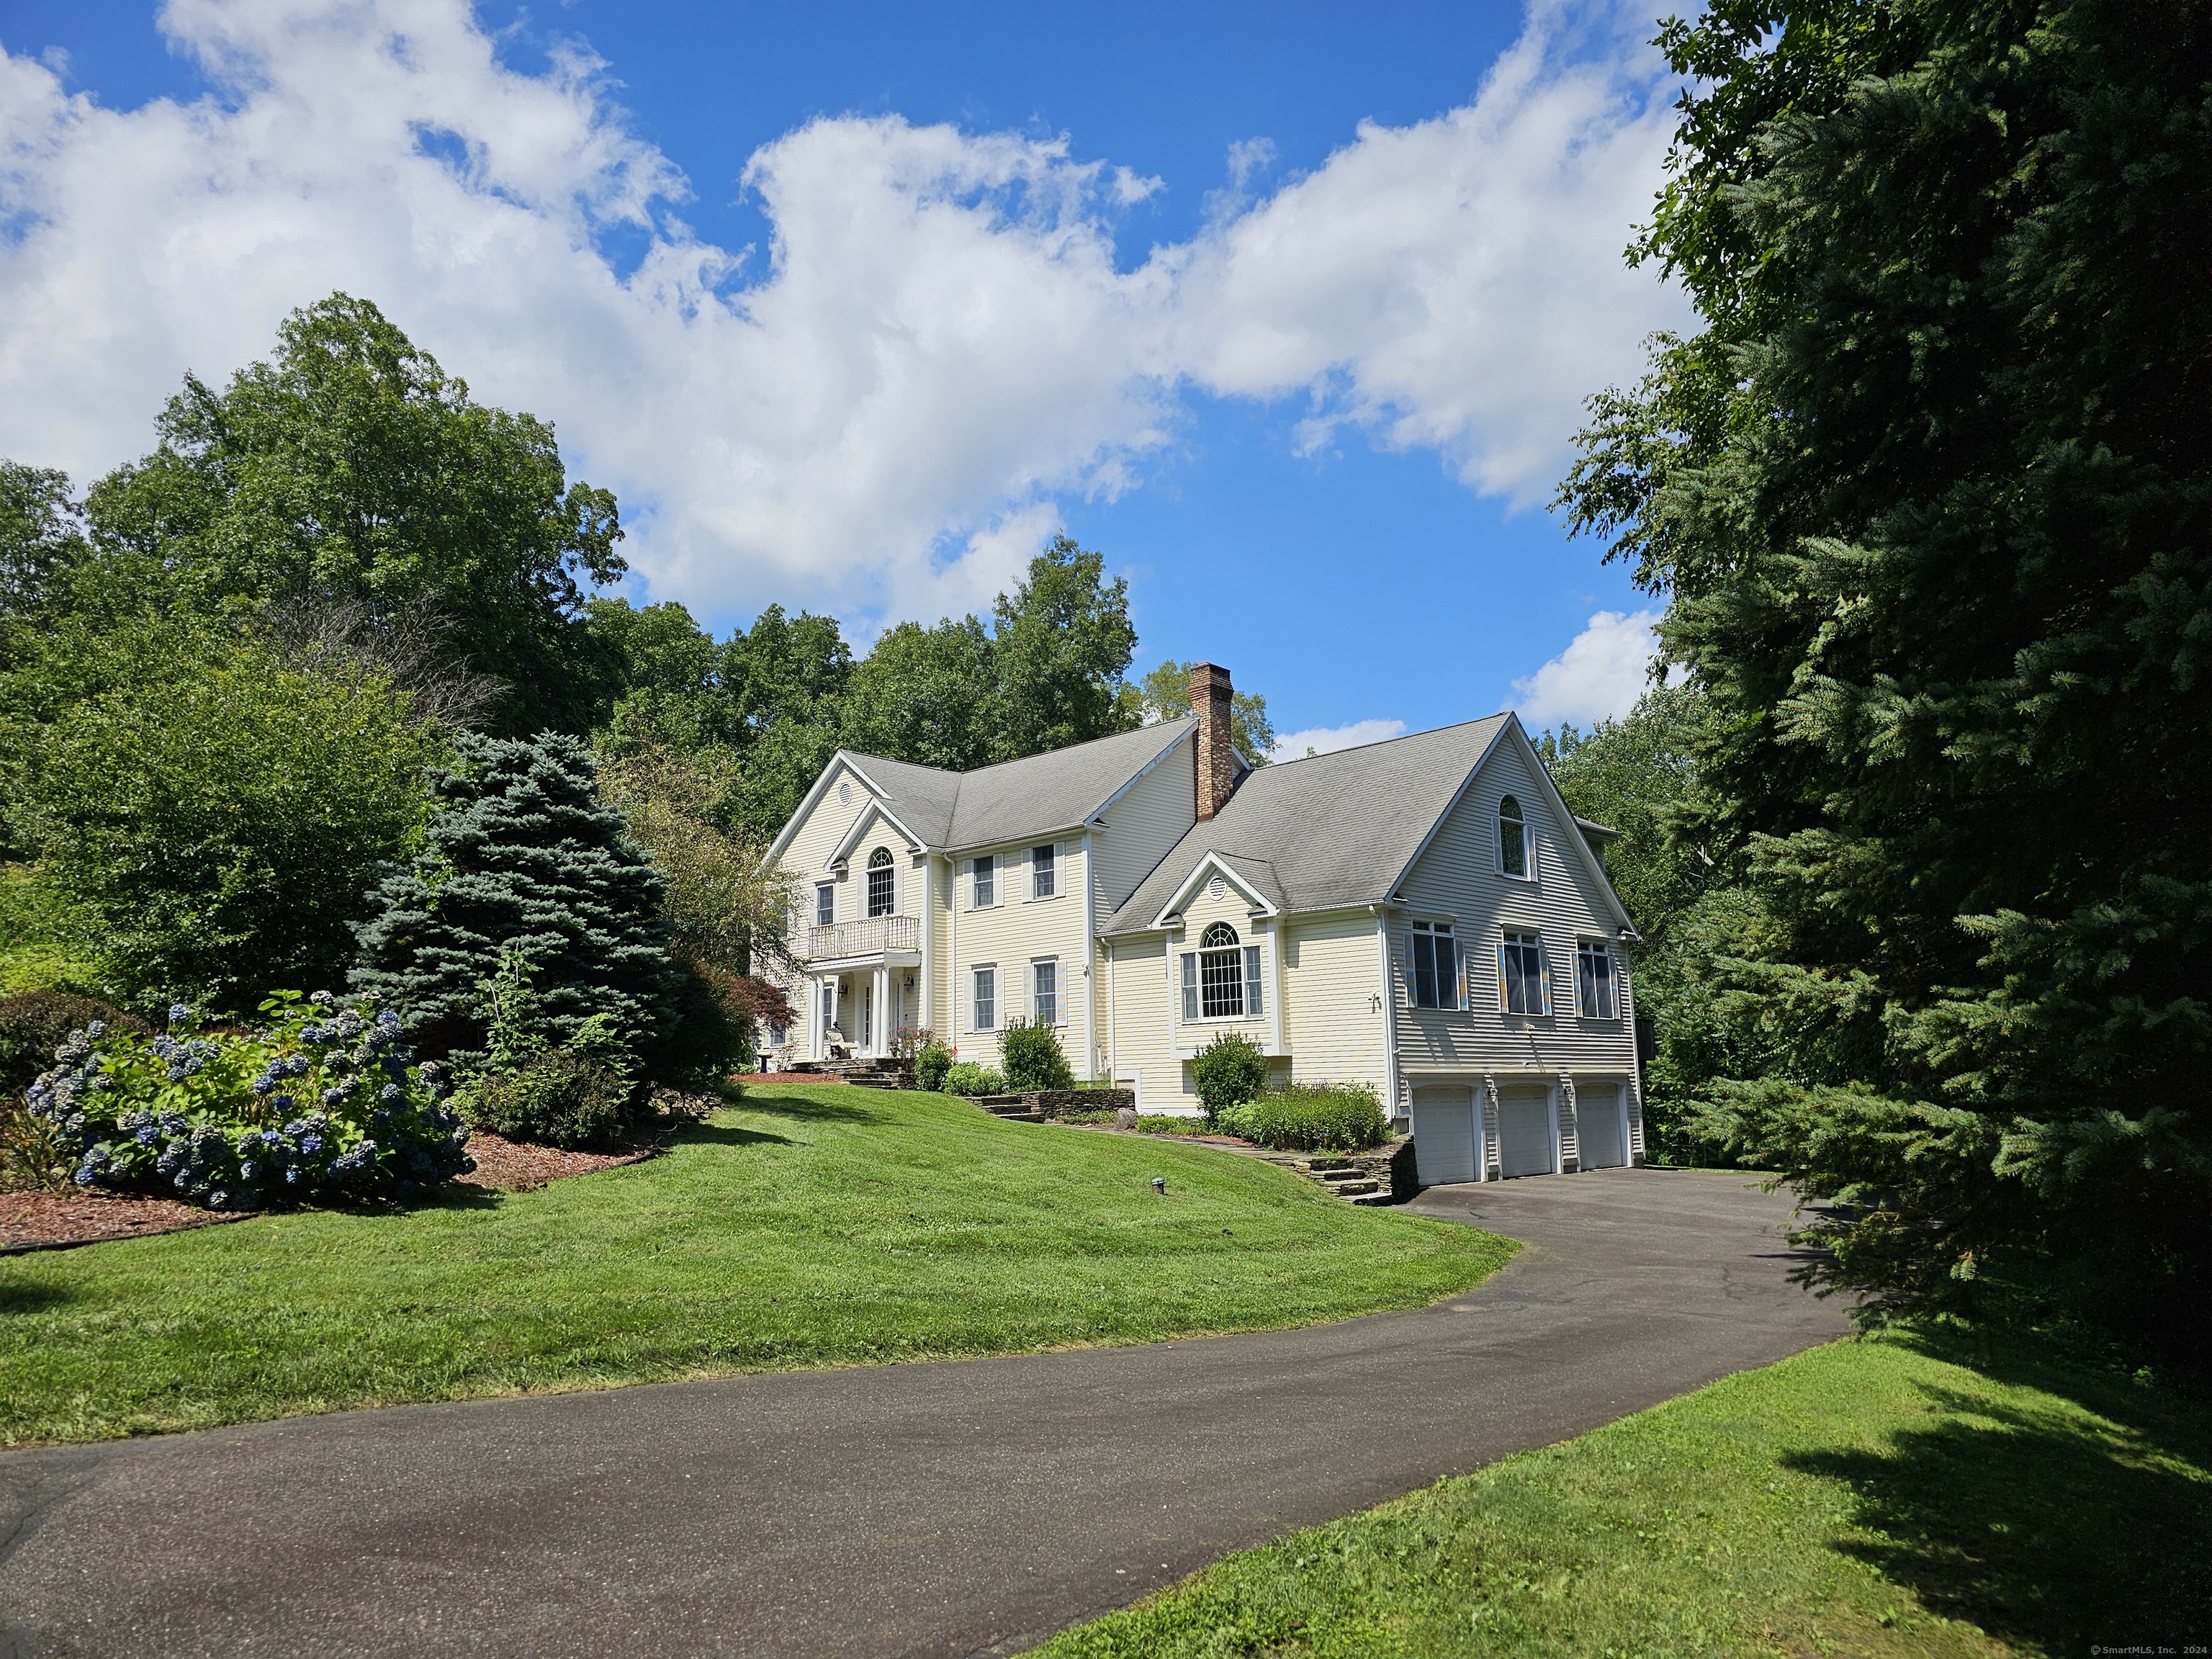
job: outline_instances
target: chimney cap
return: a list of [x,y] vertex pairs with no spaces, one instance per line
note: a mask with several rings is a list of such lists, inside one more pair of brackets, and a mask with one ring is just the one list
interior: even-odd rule
[[1209,687],[1217,686],[1225,690],[1231,687],[1231,672],[1225,667],[1208,662],[1196,662],[1192,664],[1188,672],[1188,680],[1194,687],[1203,679]]

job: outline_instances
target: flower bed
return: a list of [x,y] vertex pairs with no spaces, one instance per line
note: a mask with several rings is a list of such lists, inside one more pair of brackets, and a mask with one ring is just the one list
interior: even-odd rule
[[375,1012],[372,1001],[278,992],[260,1006],[269,1024],[253,1030],[200,1032],[189,1007],[172,1006],[169,1031],[149,1036],[94,1024],[72,1034],[25,1097],[29,1112],[58,1129],[76,1187],[157,1194],[214,1210],[252,1210],[285,1202],[408,1199],[471,1169],[465,1127],[441,1100],[446,1079],[434,1061],[414,1066],[396,1015]]

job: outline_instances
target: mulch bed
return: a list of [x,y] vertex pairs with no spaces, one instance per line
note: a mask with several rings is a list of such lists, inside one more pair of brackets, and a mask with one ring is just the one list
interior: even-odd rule
[[[260,1212],[213,1212],[175,1200],[78,1189],[65,1193],[31,1190],[0,1190],[0,1255],[62,1248],[239,1221]],[[719,1103],[662,1093],[660,1121],[643,1139],[605,1152],[574,1152],[516,1142],[479,1130],[471,1132],[467,1147],[477,1167],[453,1184],[491,1190],[526,1191],[541,1188],[551,1181],[643,1161],[657,1153],[684,1124],[701,1119]]]
[[243,1219],[241,1213],[213,1212],[173,1200],[86,1191],[0,1190],[0,1255],[59,1248],[108,1240],[143,1237]]
[[477,1166],[472,1173],[458,1177],[456,1184],[497,1190],[526,1191],[542,1187],[551,1181],[640,1162],[660,1150],[664,1138],[659,1134],[643,1144],[606,1152],[573,1151],[513,1141],[479,1129],[471,1132],[466,1147]]
[[793,1072],[765,1073],[759,1073],[738,1074],[734,1080],[741,1085],[785,1083],[817,1083],[836,1082],[836,1079],[824,1074]]

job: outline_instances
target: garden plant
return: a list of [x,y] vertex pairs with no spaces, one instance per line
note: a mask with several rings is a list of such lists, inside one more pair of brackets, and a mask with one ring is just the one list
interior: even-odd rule
[[441,1102],[446,1074],[434,1060],[415,1065],[398,1017],[362,998],[344,1005],[327,993],[279,991],[260,1005],[265,1024],[250,1030],[203,1030],[187,1006],[171,1006],[167,1030],[151,1035],[95,1021],[73,1034],[27,1094],[27,1109],[64,1138],[76,1186],[168,1196],[211,1209],[252,1210],[307,1200],[406,1200],[473,1168],[459,1117]]

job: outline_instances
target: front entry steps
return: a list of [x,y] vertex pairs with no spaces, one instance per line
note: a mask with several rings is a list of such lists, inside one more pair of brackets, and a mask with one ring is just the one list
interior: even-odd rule
[[856,1057],[833,1060],[799,1060],[791,1063],[791,1071],[820,1076],[823,1080],[842,1082],[854,1086],[894,1090],[915,1090],[915,1060],[910,1057]]

